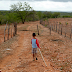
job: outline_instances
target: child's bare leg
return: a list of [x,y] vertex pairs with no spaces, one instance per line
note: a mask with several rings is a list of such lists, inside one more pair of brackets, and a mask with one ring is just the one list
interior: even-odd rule
[[33,55],[33,60],[34,58],[34,53]]
[[35,60],[35,54],[33,54],[33,60]]
[[37,58],[37,53],[35,53],[35,58]]

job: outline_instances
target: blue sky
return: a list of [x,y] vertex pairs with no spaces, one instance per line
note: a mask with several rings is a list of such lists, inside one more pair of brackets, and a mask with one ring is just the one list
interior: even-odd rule
[[30,3],[31,8],[32,6],[34,10],[39,11],[59,11],[68,12],[72,12],[72,0],[0,0],[0,10],[10,10],[10,5],[15,4],[19,2],[25,3],[23,2],[28,2],[29,5]]

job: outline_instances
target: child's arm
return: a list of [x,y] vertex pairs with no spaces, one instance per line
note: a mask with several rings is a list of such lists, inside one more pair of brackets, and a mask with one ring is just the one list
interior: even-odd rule
[[38,39],[36,39],[36,43],[39,48],[40,48],[39,44]]

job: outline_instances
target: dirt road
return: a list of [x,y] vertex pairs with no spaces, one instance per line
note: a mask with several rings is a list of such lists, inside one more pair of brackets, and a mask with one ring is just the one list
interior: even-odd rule
[[[41,25],[40,26],[39,22],[30,22],[29,24],[25,24],[19,27],[18,32],[18,34],[17,41],[13,42],[11,48],[12,49],[12,53],[3,58],[0,64],[0,70],[3,72],[61,72],[55,69],[54,70],[54,66],[51,66],[51,62],[49,61],[47,57],[45,57],[44,52],[45,51],[42,51],[44,49],[43,46],[44,48],[43,44],[43,40],[47,41],[45,40],[47,40],[45,36],[43,35],[49,35],[49,30]],[[37,57],[38,55],[38,60],[37,61],[33,61],[32,55],[31,51],[32,53],[32,48],[31,43],[32,33],[35,32],[36,32],[37,35],[37,32],[37,23],[39,26],[40,32],[40,36],[36,35],[38,36],[37,37],[39,40],[40,45],[42,48],[41,49],[43,55],[46,63],[47,64],[47,68],[45,65],[43,61],[39,52],[38,50],[38,54]],[[45,34],[42,32],[47,32]]]

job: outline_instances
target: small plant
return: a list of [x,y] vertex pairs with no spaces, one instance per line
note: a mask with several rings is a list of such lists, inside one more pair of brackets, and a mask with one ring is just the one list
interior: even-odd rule
[[58,23],[61,24],[61,22]]
[[42,20],[45,21],[45,19]]
[[64,68],[65,67],[61,66],[60,70],[64,70]]
[[68,25],[67,21],[66,24],[67,25]]
[[65,66],[68,66],[68,63],[65,63]]
[[44,26],[47,27],[47,25]]

